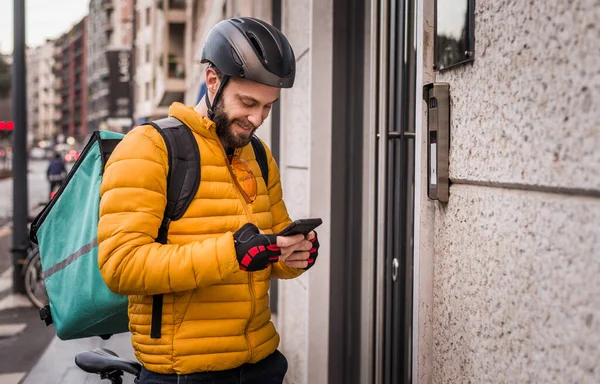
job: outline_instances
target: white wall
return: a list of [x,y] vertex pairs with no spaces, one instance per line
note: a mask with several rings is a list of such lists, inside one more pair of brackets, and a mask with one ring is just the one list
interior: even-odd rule
[[329,324],[329,236],[331,184],[331,115],[332,1],[286,0],[283,4],[283,31],[292,45],[297,58],[296,79],[293,89],[283,91],[282,104],[281,157],[280,161],[285,201],[292,218],[323,217],[324,224],[319,230],[321,247],[319,261],[310,271],[297,279],[280,282],[278,325],[282,338],[281,349],[290,362],[290,368],[286,379],[288,383],[327,383]]

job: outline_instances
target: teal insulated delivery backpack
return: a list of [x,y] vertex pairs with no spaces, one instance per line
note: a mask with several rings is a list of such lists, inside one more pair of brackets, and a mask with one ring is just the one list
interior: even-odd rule
[[[43,276],[50,304],[40,310],[40,315],[47,325],[54,324],[57,336],[63,340],[82,338],[93,336],[107,337],[111,335],[128,331],[128,297],[111,292],[102,279],[98,265],[98,228],[100,197],[100,189],[104,168],[109,157],[125,135],[109,131],[95,131],[71,170],[65,182],[51,201],[32,222],[30,239],[39,246]],[[170,117],[148,123],[160,132],[166,145],[169,161],[169,172],[167,180],[167,202],[163,221],[156,242],[166,243],[169,223],[182,217],[196,194],[200,181],[200,153],[194,137],[190,129],[176,118]],[[153,300],[152,337],[160,337],[160,327],[162,311],[162,295],[156,295]],[[266,152],[260,140],[253,135],[252,142],[263,176],[268,180]]]

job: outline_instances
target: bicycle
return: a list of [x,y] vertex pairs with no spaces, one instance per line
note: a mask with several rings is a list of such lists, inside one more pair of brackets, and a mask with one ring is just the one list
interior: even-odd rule
[[[26,295],[33,305],[40,309],[49,304],[49,300],[46,289],[45,282],[43,276],[39,250],[38,245],[30,241],[27,253],[27,257],[23,265],[22,274],[24,281]],[[60,188],[60,184],[58,184],[53,186],[49,196],[49,201],[43,205],[49,204],[55,196]],[[34,217],[28,217],[28,223],[30,224],[34,219]]]
[[38,308],[42,308],[48,304],[49,300],[46,289],[45,282],[43,278],[39,249],[37,245],[31,244],[26,261],[25,262],[23,270],[23,274],[25,290],[26,295],[33,305]]
[[139,383],[139,376],[141,369],[141,364],[133,361],[121,358],[114,352],[105,348],[98,348],[91,351],[82,352],[76,355],[75,360],[76,365],[81,369],[86,372],[100,375],[102,380],[108,380],[113,384],[122,384],[123,381],[122,376],[126,372],[135,376],[134,383]]

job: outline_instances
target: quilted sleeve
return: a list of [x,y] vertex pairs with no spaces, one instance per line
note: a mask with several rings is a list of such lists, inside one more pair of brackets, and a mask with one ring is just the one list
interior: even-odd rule
[[[272,155],[270,150],[265,146],[267,154],[269,170],[268,191],[271,204],[271,212],[273,219],[273,225],[272,230],[274,234],[278,233],[290,224],[292,221],[289,216],[283,198],[283,193],[280,178],[280,174],[278,166]],[[299,276],[305,271],[301,269],[293,268],[286,266],[283,260],[272,265],[272,276],[281,279],[291,279]]]
[[107,162],[100,191],[101,197],[98,228],[99,251],[98,260],[102,277],[109,288],[114,292],[125,295],[151,295],[190,290],[203,286],[219,283],[239,268],[236,257],[232,233],[228,232],[216,238],[182,245],[169,244],[165,245],[155,242],[166,205],[168,162],[166,147],[160,133],[150,126],[141,126],[130,132],[117,146]]

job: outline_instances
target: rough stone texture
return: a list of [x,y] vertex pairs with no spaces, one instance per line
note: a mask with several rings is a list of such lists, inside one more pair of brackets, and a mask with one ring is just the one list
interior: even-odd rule
[[437,75],[437,81],[450,83],[452,103],[452,123],[450,177],[454,179],[596,190],[600,190],[600,76],[600,4],[598,0],[551,0],[545,1],[483,0],[476,2],[475,31],[476,46],[474,63],[443,71]]
[[434,302],[434,363],[433,382],[447,383],[466,382],[481,383],[485,382],[600,383],[600,238],[598,227],[600,220],[600,199],[472,186],[453,186],[448,206],[438,205],[436,216]]

